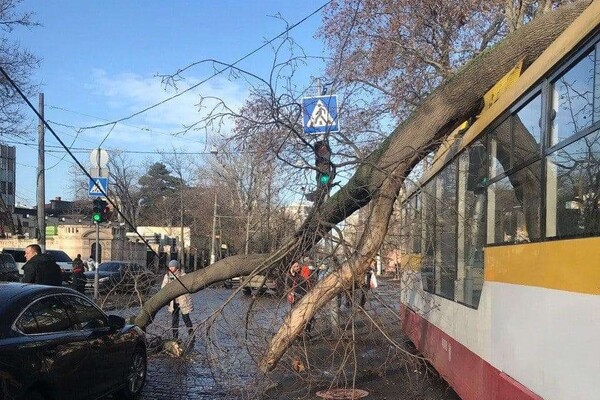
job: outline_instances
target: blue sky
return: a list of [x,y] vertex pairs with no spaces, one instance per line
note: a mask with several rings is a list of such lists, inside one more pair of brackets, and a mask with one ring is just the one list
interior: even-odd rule
[[[80,131],[72,127],[92,126],[127,117],[176,93],[162,87],[156,74],[168,74],[199,60],[211,58],[226,62],[234,62],[285,30],[286,24],[273,16],[279,14],[290,24],[296,23],[322,6],[326,1],[257,0],[251,1],[233,0],[205,1],[164,0],[130,1],[24,0],[20,9],[34,11],[36,20],[44,26],[28,30],[19,29],[10,36],[42,59],[41,67],[35,72],[34,81],[40,82],[46,105],[45,117],[64,142],[76,149],[78,159],[87,165],[89,158],[89,149],[97,147],[107,137],[102,148],[132,151],[169,151],[183,149],[189,152],[205,152],[206,132],[194,132],[175,138],[170,133],[181,131],[182,124],[195,122],[200,115],[195,106],[199,95],[215,96],[225,99],[229,105],[236,107],[242,104],[248,92],[243,80],[228,81],[225,74],[215,77],[192,91],[150,111],[116,125]],[[73,162],[55,147],[57,143],[47,130],[46,181],[46,200],[60,196],[64,199],[71,199],[68,170]],[[33,126],[31,143],[17,145],[17,202],[29,205],[35,205],[35,168],[37,161],[37,148],[33,142],[37,135]],[[323,56],[323,44],[313,36],[321,23],[321,13],[317,13],[292,30],[291,35],[309,55]],[[262,77],[267,77],[274,53],[266,47],[238,65]],[[180,87],[184,88],[212,76],[212,66],[204,65],[190,69]],[[303,88],[311,85],[310,77],[321,73],[324,65],[315,60],[297,76],[295,84]],[[161,157],[150,154],[134,154],[141,165],[148,160],[158,161]],[[36,96],[30,99],[37,106],[38,100]]]

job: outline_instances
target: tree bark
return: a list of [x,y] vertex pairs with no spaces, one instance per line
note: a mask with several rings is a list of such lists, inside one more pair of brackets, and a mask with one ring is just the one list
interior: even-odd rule
[[213,283],[241,275],[255,274],[273,267],[285,268],[294,254],[300,254],[317,242],[330,228],[373,200],[373,209],[356,251],[341,268],[339,273],[330,275],[316,285],[289,314],[270,344],[261,362],[261,368],[265,371],[272,370],[297,335],[320,308],[344,289],[350,287],[356,276],[362,276],[368,265],[367,260],[376,254],[386,233],[394,202],[405,177],[423,156],[435,148],[438,142],[461,123],[479,111],[483,95],[518,62],[522,60],[524,68],[528,67],[589,4],[592,0],[582,0],[543,15],[509,35],[504,41],[474,59],[436,90],[366,159],[346,185],[319,207],[313,211],[291,241],[271,255],[236,256],[219,261],[202,270],[188,274],[182,280],[184,287],[178,282],[169,284],[145,303],[135,322],[143,328],[148,325],[158,310],[185,291],[196,292]]

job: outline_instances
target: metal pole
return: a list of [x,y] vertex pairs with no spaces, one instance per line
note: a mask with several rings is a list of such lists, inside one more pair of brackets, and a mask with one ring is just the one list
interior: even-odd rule
[[316,88],[317,96],[319,96],[323,95],[323,87],[320,78],[317,78],[316,81]]
[[99,262],[99,236],[99,223],[95,222],[96,227],[95,258],[94,262],[95,266],[94,283],[94,299],[96,300],[98,299],[99,291],[99,272],[98,268]]
[[217,209],[217,193],[215,193],[214,209],[213,218],[212,232],[211,239],[211,249],[210,260],[210,264],[212,264],[216,261],[215,256],[215,241],[216,231]]
[[183,192],[183,179],[181,178],[180,193],[180,241],[178,244],[178,256],[179,262],[183,269],[181,270],[186,271],[186,267],[184,264],[185,260],[184,253],[185,249],[184,232],[184,215]]
[[38,128],[38,155],[37,178],[37,187],[36,198],[37,202],[38,236],[38,243],[42,251],[45,252],[46,243],[45,232],[46,223],[45,222],[45,152],[44,139],[45,131],[43,119],[44,119],[44,93],[39,93],[39,111],[40,117]]

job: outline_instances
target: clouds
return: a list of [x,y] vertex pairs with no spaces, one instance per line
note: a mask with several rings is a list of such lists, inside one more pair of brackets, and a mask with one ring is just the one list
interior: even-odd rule
[[[121,143],[136,143],[148,136],[152,136],[150,141],[159,147],[163,144],[172,144],[173,137],[168,134],[182,131],[184,126],[191,126],[206,117],[208,111],[217,104],[217,100],[208,100],[200,110],[198,104],[201,96],[221,99],[231,109],[238,111],[247,95],[246,89],[237,84],[217,76],[186,92],[190,88],[201,82],[199,78],[190,78],[177,82],[177,91],[172,87],[166,87],[161,84],[160,78],[130,73],[122,73],[111,75],[102,69],[95,69],[92,74],[92,79],[88,87],[98,101],[103,102],[107,110],[105,114],[116,115],[116,119],[125,118],[148,108],[152,108],[116,126],[110,138],[116,133]],[[205,132],[190,132],[184,135],[191,139],[196,139],[200,136],[204,137]],[[139,135],[144,132],[157,132],[164,140],[152,135]],[[225,127],[225,133],[232,128],[230,120]],[[112,138],[111,145],[116,144]]]

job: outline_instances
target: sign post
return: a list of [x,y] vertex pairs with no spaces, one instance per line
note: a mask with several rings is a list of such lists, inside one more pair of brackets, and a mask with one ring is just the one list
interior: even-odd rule
[[303,98],[303,118],[304,134],[327,134],[341,131],[340,130],[338,118],[337,95],[326,95],[324,96],[318,96],[307,98]]
[[[90,155],[91,169],[91,175],[96,177],[89,180],[88,193],[89,197],[103,197],[108,194],[108,174],[109,172],[107,166],[109,157],[107,151],[99,148],[92,150]],[[99,296],[99,262],[100,254],[99,231],[99,222],[94,222],[96,226],[95,251],[94,258],[95,271],[94,276],[94,299],[97,300]]]

